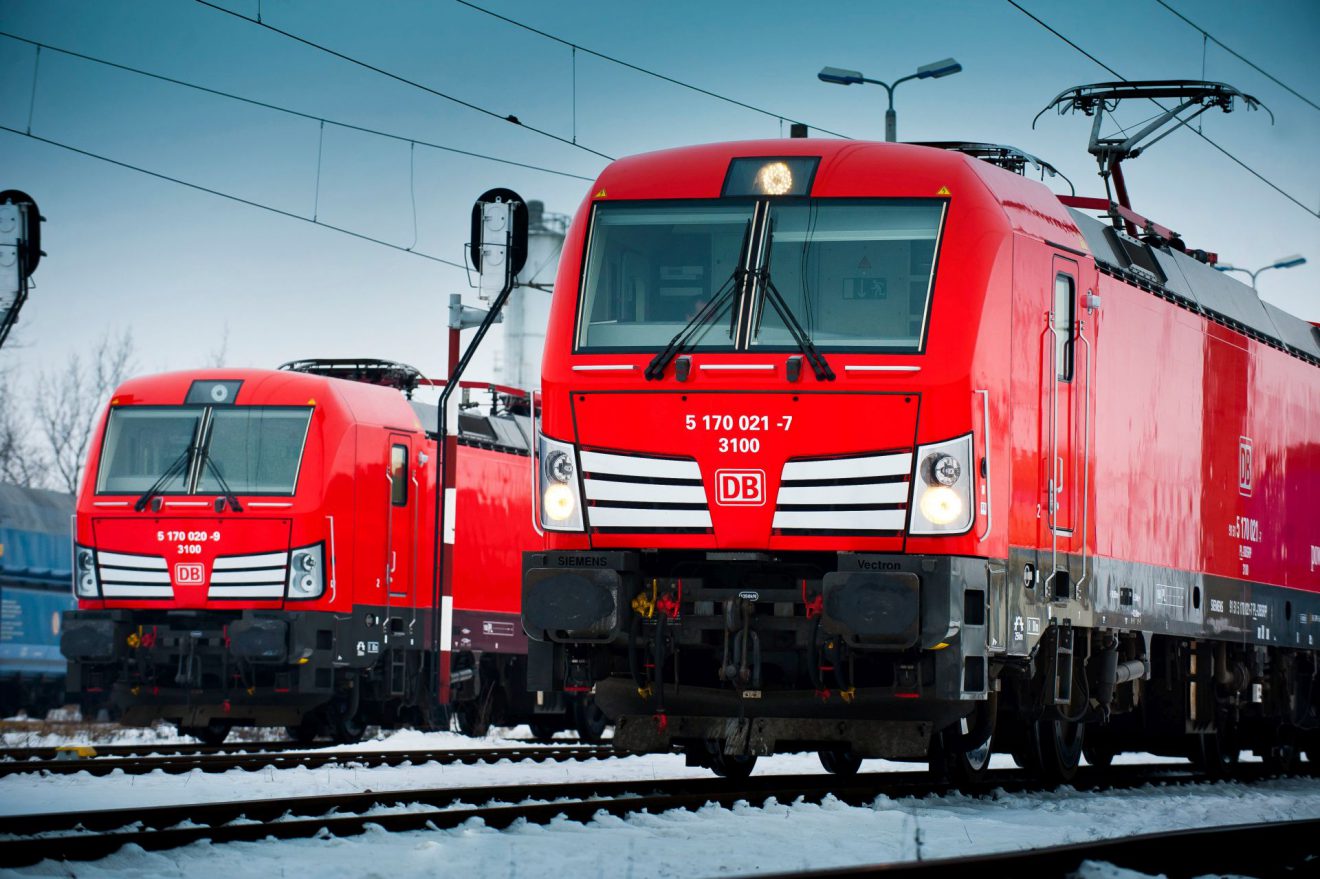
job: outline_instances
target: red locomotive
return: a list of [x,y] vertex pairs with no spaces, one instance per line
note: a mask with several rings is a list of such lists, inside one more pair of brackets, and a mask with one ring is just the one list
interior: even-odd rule
[[543,423],[538,427],[539,509],[549,546],[524,557],[523,606],[535,690],[593,690],[625,751],[685,750],[690,760],[724,774],[748,773],[758,754],[816,748],[828,770],[853,773],[864,756],[926,761],[960,776],[976,776],[998,749],[1056,780],[1129,748],[1189,754],[1218,767],[1247,747],[1286,765],[1320,724],[1315,637],[1320,633],[1320,330],[1269,305],[1149,223],[1138,238],[1070,207],[1044,186],[1002,166],[1032,158],[1008,149],[787,139],[696,146],[625,158],[603,170],[571,224],[557,277],[543,363]]
[[117,389],[93,440],[77,508],[74,586],[80,609],[65,615],[61,647],[69,661],[71,693],[108,696],[129,724],[165,718],[206,741],[221,741],[235,724],[287,725],[295,738],[310,739],[325,731],[346,742],[360,737],[365,724],[437,726],[448,722],[437,688],[437,663],[454,663],[452,702],[463,728],[479,733],[491,722],[532,722],[543,732],[563,724],[564,698],[535,706],[524,685],[525,643],[517,630],[519,550],[542,545],[531,520],[528,410],[521,392],[494,393],[487,412],[470,406],[460,417],[455,495],[448,516],[456,541],[453,595],[442,597],[440,656],[432,649],[436,467],[435,409],[404,398],[424,379],[412,368],[381,361],[303,361],[273,370],[201,370],[135,378]]

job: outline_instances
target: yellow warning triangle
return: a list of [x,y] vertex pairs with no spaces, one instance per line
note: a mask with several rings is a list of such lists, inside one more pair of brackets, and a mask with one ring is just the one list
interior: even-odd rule
[[607,197],[606,190],[603,188],[595,194],[594,198],[603,198]]
[[306,405],[315,406],[316,402],[314,398],[309,398]]
[[937,192],[937,196],[947,196],[951,195],[949,188],[946,186],[941,186]]

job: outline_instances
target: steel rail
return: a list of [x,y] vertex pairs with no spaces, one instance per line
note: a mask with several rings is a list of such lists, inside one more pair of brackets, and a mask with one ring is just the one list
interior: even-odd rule
[[786,873],[758,875],[757,879],[822,879],[875,876],[891,879],[984,879],[988,876],[1068,877],[1077,875],[1085,861],[1106,863],[1147,875],[1161,875],[1174,879],[1202,876],[1244,875],[1263,879],[1309,875],[1314,870],[1320,819],[1304,819],[1254,824],[1199,827],[1007,852]]
[[[211,843],[307,838],[326,833],[342,837],[360,834],[375,826],[390,832],[452,828],[476,817],[497,830],[519,821],[543,825],[561,816],[584,823],[603,813],[615,816],[678,809],[696,810],[712,803],[729,808],[739,802],[761,803],[772,796],[781,802],[817,802],[829,795],[850,805],[866,805],[880,797],[925,797],[959,791],[965,796],[992,797],[1041,789],[1040,784],[1020,770],[996,770],[979,783],[953,785],[922,771],[863,773],[849,778],[829,775],[757,776],[737,782],[717,777],[406,790],[62,813],[0,817],[0,867],[24,867],[48,858],[79,861],[101,858],[130,843],[157,852],[208,839]],[[1215,781],[1184,766],[1158,764],[1083,771],[1068,787],[1078,791],[1126,789],[1152,785],[1183,787]],[[1237,780],[1260,778],[1265,773],[1243,766]],[[408,810],[380,814],[381,807]]]
[[254,753],[202,753],[170,755],[21,760],[0,763],[0,777],[22,773],[67,774],[87,772],[93,775],[107,775],[118,770],[132,776],[160,770],[168,774],[180,774],[196,770],[213,773],[237,769],[253,771],[302,767],[312,769],[336,765],[350,765],[369,768],[432,763],[449,764],[494,763],[505,759],[518,762],[579,761],[613,758],[617,753],[608,745],[547,745],[541,746],[461,749],[429,749],[394,751],[273,750]]

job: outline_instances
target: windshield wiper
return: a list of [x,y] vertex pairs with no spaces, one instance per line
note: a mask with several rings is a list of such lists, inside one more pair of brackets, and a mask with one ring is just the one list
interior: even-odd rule
[[219,466],[210,458],[209,449],[203,453],[203,463],[214,476],[221,489],[225,498],[235,512],[243,512],[243,508],[223,476]]
[[833,381],[837,377],[825,357],[813,343],[771,280],[768,270],[762,270],[761,277],[765,297],[776,310],[791,335],[811,366],[817,380],[824,381]]
[[[836,375],[823,355],[811,340],[809,335],[801,325],[772,281],[770,273],[770,259],[773,252],[772,245],[774,229],[773,223],[768,230],[764,247],[766,256],[757,276],[762,285],[764,298],[769,301],[779,315],[785,326],[811,366],[817,381],[834,381]],[[760,319],[758,314],[755,329],[759,336]]]
[[[716,318],[746,276],[745,270],[740,266],[735,269],[711,298],[649,363],[644,373],[647,380],[658,380],[663,378],[665,368],[685,348],[697,331]],[[746,253],[751,233],[752,223],[749,219],[745,228],[743,243],[739,253]]]
[[685,348],[697,331],[716,318],[724,308],[735,287],[735,281],[739,279],[744,270],[738,267],[717,292],[670,341],[664,349],[654,357],[643,373],[648,380],[659,380],[663,377],[666,366]]
[[135,511],[140,512],[144,510],[153,497],[160,493],[164,486],[186,466],[196,448],[195,445],[190,444],[169,466],[134,504]]

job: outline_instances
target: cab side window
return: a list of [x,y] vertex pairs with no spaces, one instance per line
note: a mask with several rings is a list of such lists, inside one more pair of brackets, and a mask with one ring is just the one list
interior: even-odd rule
[[1069,275],[1059,274],[1055,277],[1051,327],[1053,331],[1055,344],[1054,359],[1057,381],[1071,381],[1073,376],[1074,296],[1074,281]]
[[408,496],[408,450],[406,446],[400,445],[391,445],[390,476],[392,487],[392,504],[396,506],[403,506],[407,504]]

